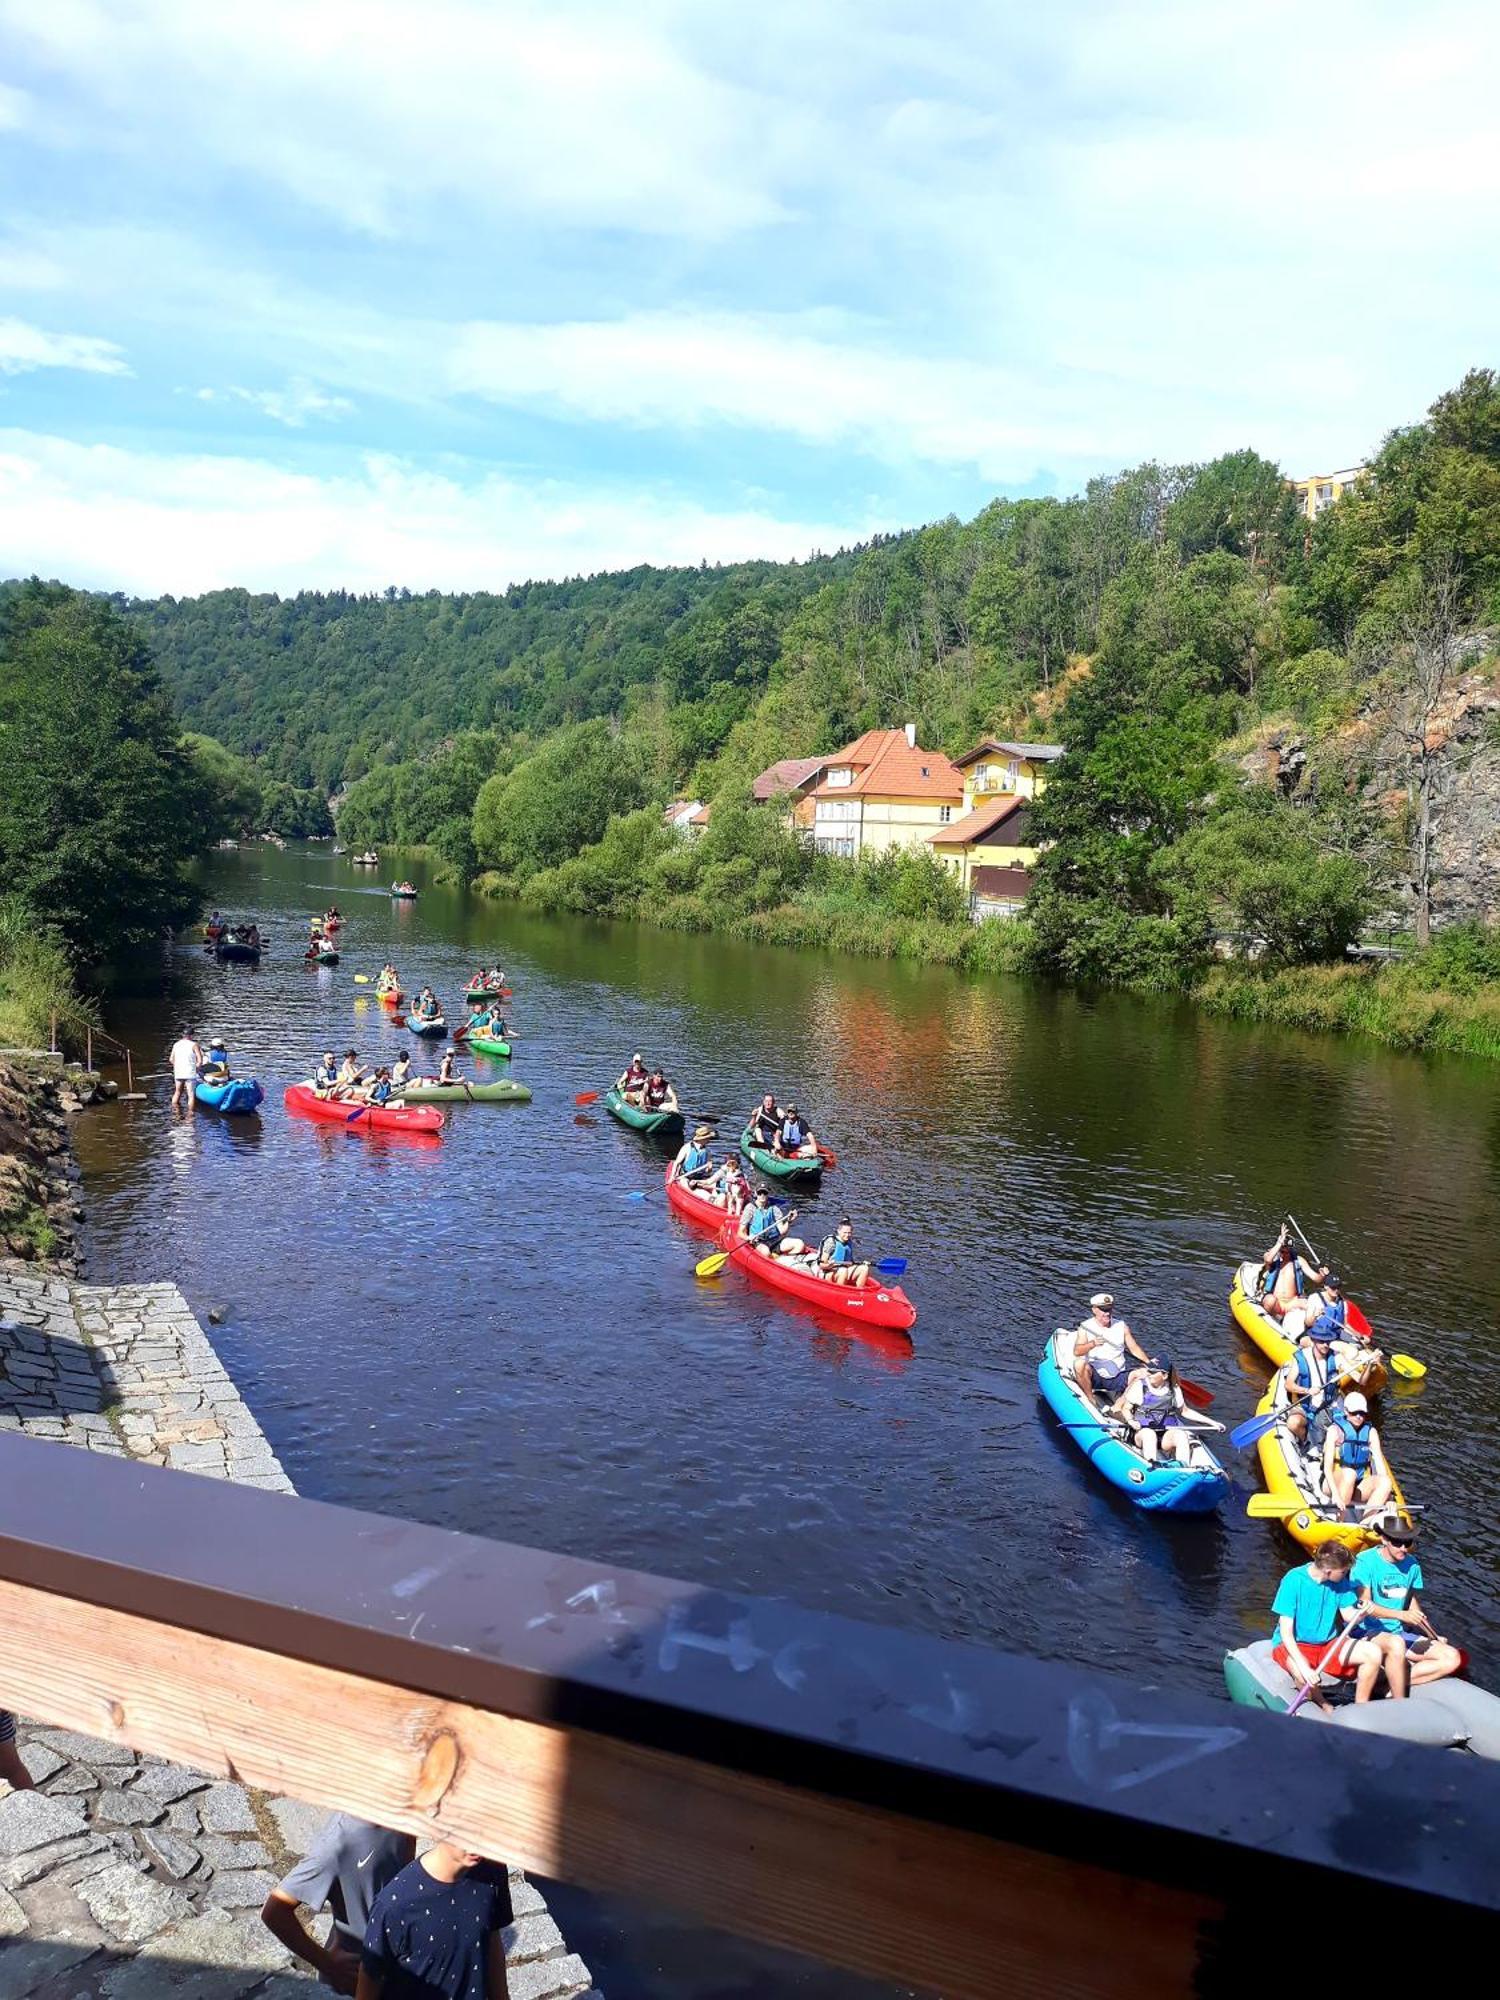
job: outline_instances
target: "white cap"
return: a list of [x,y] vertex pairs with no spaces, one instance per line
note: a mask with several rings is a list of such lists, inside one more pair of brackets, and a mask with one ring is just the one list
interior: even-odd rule
[[1367,1400],[1363,1394],[1357,1391],[1353,1391],[1344,1398],[1344,1407],[1346,1411],[1354,1413],[1368,1413],[1368,1405]]
[[1093,1296],[1090,1301],[1091,1307],[1095,1309],[1112,1309],[1114,1302],[1113,1296],[1104,1291]]

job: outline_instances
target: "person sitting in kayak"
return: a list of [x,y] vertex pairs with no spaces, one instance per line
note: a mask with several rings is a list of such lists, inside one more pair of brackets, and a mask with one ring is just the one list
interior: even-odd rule
[[401,1091],[412,1078],[412,1059],[409,1051],[403,1047],[392,1066],[391,1077],[393,1090]]
[[700,1190],[713,1200],[723,1205],[730,1216],[739,1216],[752,1198],[752,1190],[737,1151],[731,1151]]
[[1405,1648],[1409,1685],[1415,1686],[1441,1679],[1460,1670],[1464,1663],[1463,1651],[1435,1633],[1416,1595],[1425,1586],[1422,1571],[1414,1552],[1419,1530],[1395,1514],[1386,1514],[1378,1525],[1379,1545],[1362,1551],[1355,1560],[1350,1580],[1370,1598],[1371,1610],[1363,1622],[1362,1635],[1385,1630],[1399,1638]]
[[456,1050],[450,1045],[444,1052],[441,1059],[437,1082],[442,1085],[456,1085],[463,1081],[457,1069],[457,1059]]
[[767,1091],[749,1116],[748,1125],[752,1144],[764,1150],[775,1151],[783,1123],[783,1113],[777,1102],[773,1092]]
[[333,1095],[337,1097],[347,1097],[357,1093],[366,1073],[359,1063],[357,1050],[347,1049],[337,1073]]
[[628,1102],[638,1103],[649,1073],[639,1052],[635,1052],[627,1067],[616,1080],[616,1087]]
[[377,978],[376,987],[377,994],[399,991],[399,979],[396,969],[392,963],[387,961]]
[[1332,1362],[1333,1337],[1331,1329],[1325,1329],[1321,1322],[1302,1335],[1292,1356],[1279,1371],[1275,1391],[1277,1408],[1288,1407],[1287,1430],[1304,1447],[1310,1437],[1320,1451],[1331,1415],[1339,1378],[1339,1370]]
[[1111,1404],[1122,1394],[1131,1373],[1130,1357],[1143,1366],[1149,1358],[1124,1319],[1115,1319],[1113,1295],[1102,1292],[1091,1298],[1091,1316],[1079,1326],[1074,1341],[1074,1377],[1091,1408],[1098,1412],[1097,1396]]
[[380,1066],[376,1070],[370,1083],[362,1089],[351,1093],[372,1106],[382,1106],[389,1101],[394,1089],[390,1067]]
[[762,1255],[790,1258],[806,1257],[809,1248],[803,1241],[785,1233],[798,1214],[795,1209],[783,1211],[773,1203],[767,1189],[756,1188],[752,1204],[741,1213],[737,1230],[737,1240],[747,1242]]
[[682,1183],[706,1193],[705,1183],[713,1172],[712,1158],[707,1144],[718,1136],[708,1125],[699,1124],[675,1156],[669,1169],[669,1180]]
[[1323,1447],[1323,1469],[1333,1503],[1349,1519],[1357,1499],[1361,1510],[1359,1519],[1368,1520],[1381,1512],[1393,1492],[1393,1481],[1376,1428],[1370,1423],[1367,1400],[1361,1392],[1352,1391],[1332,1411]]
[[1281,1319],[1288,1309],[1298,1306],[1308,1288],[1314,1288],[1325,1280],[1328,1274],[1326,1268],[1314,1266],[1291,1243],[1287,1224],[1283,1222],[1278,1238],[1262,1258],[1259,1285],[1259,1302],[1274,1318]]
[[675,1091],[659,1065],[650,1072],[641,1091],[639,1101],[642,1109],[652,1113],[663,1112],[679,1112],[680,1106]]
[[825,1239],[816,1255],[813,1266],[818,1275],[838,1285],[851,1285],[862,1290],[869,1281],[871,1267],[869,1260],[860,1258],[854,1248],[852,1220],[845,1215],[839,1222],[834,1233]]
[[817,1157],[816,1139],[804,1122],[795,1103],[789,1103],[785,1110],[774,1148],[780,1157]]
[[226,1082],[230,1075],[229,1060],[225,1043],[221,1037],[214,1037],[210,1042],[202,1067],[201,1073],[205,1080],[216,1083]]
[[1129,1428],[1135,1448],[1148,1463],[1155,1463],[1162,1454],[1186,1466],[1190,1458],[1194,1440],[1185,1418],[1185,1401],[1171,1360],[1151,1356],[1144,1369],[1131,1375],[1115,1408]]
[[1311,1701],[1326,1711],[1330,1706],[1320,1687],[1322,1675],[1353,1681],[1373,1657],[1378,1671],[1382,1649],[1375,1640],[1356,1639],[1341,1647],[1349,1626],[1362,1617],[1369,1601],[1351,1581],[1352,1554],[1342,1543],[1332,1540],[1320,1544],[1310,1561],[1285,1572],[1273,1600],[1273,1660],[1302,1688],[1309,1688]]
[[413,1005],[412,1011],[420,1020],[431,1020],[437,1018],[439,1012],[437,999],[430,986],[424,985],[420,990]]
[[332,1095],[336,1087],[338,1079],[338,1069],[333,1052],[325,1051],[322,1061],[314,1071],[313,1086],[316,1094],[320,1097],[328,1097]]

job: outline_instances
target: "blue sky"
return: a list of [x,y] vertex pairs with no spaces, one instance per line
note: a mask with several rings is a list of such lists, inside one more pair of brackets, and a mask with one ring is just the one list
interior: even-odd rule
[[1471,365],[1500,362],[1500,153],[1493,124],[1500,13],[1490,2],[1216,5],[798,0],[632,0],[630,7],[480,0],[0,0],[0,568],[131,590],[485,587],[636,562],[798,555],[1012,494],[1075,491],[1089,476],[1149,457],[1190,461],[1250,443],[1298,474],[1354,463]]

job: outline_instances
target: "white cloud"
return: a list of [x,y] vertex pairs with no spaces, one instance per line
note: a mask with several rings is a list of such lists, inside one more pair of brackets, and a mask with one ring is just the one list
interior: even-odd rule
[[0,319],[0,374],[19,374],[45,368],[60,368],[95,374],[127,375],[131,372],[120,348],[113,342],[92,336],[51,332],[15,318]]
[[713,235],[774,219],[782,210],[771,177],[774,103],[707,74],[639,12],[601,4],[560,7],[533,0],[269,0],[252,7],[220,7],[184,0],[0,0],[13,47],[64,81],[72,99],[61,139],[208,156],[360,231],[401,232],[434,204],[654,234]]
[[330,393],[304,380],[297,380],[281,390],[253,390],[236,384],[220,391],[207,386],[193,392],[195,400],[208,403],[230,401],[250,405],[274,420],[290,428],[301,428],[314,419],[333,420],[353,413],[355,406],[351,399]]
[[500,589],[515,581],[633,566],[764,557],[789,560],[846,543],[888,522],[833,523],[783,520],[751,507],[710,510],[654,490],[517,479],[458,466],[436,471],[386,455],[368,454],[350,471],[320,476],[257,459],[129,451],[17,430],[0,431],[0,542],[13,569],[101,588],[185,594],[236,584],[259,590],[294,590],[300,587]]

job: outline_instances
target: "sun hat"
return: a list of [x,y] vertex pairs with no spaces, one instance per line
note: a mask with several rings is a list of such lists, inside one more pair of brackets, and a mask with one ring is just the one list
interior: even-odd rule
[[718,1135],[708,1124],[700,1124],[694,1129],[693,1138],[695,1143],[716,1139]]

